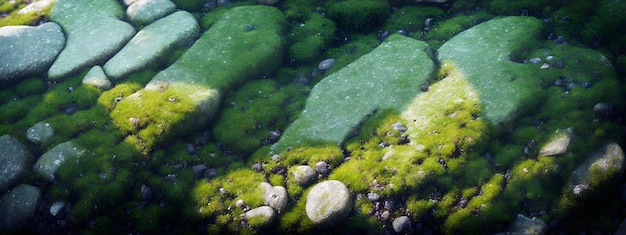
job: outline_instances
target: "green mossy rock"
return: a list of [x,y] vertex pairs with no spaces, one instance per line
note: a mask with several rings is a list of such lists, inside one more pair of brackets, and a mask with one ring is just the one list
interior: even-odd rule
[[105,0],[96,2],[88,0],[59,0],[52,9],[50,16],[51,20],[58,23],[63,29],[66,35],[67,39],[65,47],[48,71],[48,77],[53,80],[60,80],[83,69],[105,61],[109,58],[121,48],[135,35],[135,29],[129,24],[121,20],[124,16],[124,12],[120,4],[114,0]]
[[280,34],[286,24],[284,15],[275,8],[266,6],[245,6],[233,8],[227,12],[207,31],[171,66],[157,74],[143,89],[125,98],[117,104],[110,116],[125,134],[132,135],[129,141],[137,143],[144,153],[149,153],[155,145],[171,139],[176,135],[189,132],[203,126],[212,118],[220,104],[224,92],[245,81],[271,73],[282,59],[284,40]]
[[288,49],[287,54],[289,62],[302,63],[309,63],[319,59],[323,52],[329,45],[332,41],[336,28],[335,22],[334,22],[320,14],[312,13],[303,23],[297,22],[292,23],[289,38],[291,46]]
[[538,39],[543,23],[539,20],[529,17],[506,17],[485,22],[459,34],[442,45],[438,51],[438,59],[443,63],[452,63],[474,88],[478,93],[482,108],[483,117],[493,124],[500,125],[511,124],[514,120],[537,106],[544,96],[540,84],[540,80],[535,78],[541,72],[539,66],[534,64],[523,64],[513,60],[523,57],[523,53],[539,45]]
[[326,143],[341,144],[353,129],[370,114],[376,110],[387,109],[402,110],[420,90],[420,86],[428,80],[434,69],[434,64],[425,51],[427,47],[425,43],[398,35],[393,35],[382,44],[371,52],[337,72],[330,75],[318,83],[312,90],[307,101],[306,107],[298,119],[289,126],[278,143],[273,148],[279,152],[286,148],[298,145],[310,145],[314,143]]

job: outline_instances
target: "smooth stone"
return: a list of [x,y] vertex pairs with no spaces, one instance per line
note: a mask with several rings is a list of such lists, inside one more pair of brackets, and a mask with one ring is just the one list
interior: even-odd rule
[[568,130],[557,130],[551,141],[544,145],[540,150],[539,155],[544,156],[555,156],[560,155],[566,153],[569,145],[573,136],[571,128],[566,129]]
[[330,169],[330,167],[326,162],[322,161],[321,161],[317,163],[316,163],[314,167],[316,172],[319,174],[325,175],[329,173]]
[[260,206],[262,207],[255,208],[248,211],[243,214],[243,217],[245,220],[249,220],[256,217],[262,217],[261,225],[266,225],[270,223],[275,219],[276,215],[276,213],[272,207],[268,206]]
[[367,195],[368,200],[369,200],[373,202],[375,202],[379,200],[380,199],[380,195],[376,193],[370,192]]
[[137,72],[151,64],[157,63],[159,59],[164,59],[174,50],[186,46],[191,42],[197,38],[199,31],[199,26],[195,18],[189,13],[185,11],[179,11],[156,21],[142,29],[113,57],[103,66],[105,72],[114,82],[134,72]]
[[396,233],[400,233],[404,231],[407,227],[409,227],[411,222],[409,217],[407,216],[401,216],[397,218],[392,222],[392,226],[394,230]]
[[30,185],[22,184],[12,189],[0,197],[0,219],[0,231],[15,231],[20,229],[34,214],[39,204],[41,197],[41,193],[38,188]]
[[107,90],[111,88],[112,84],[104,72],[101,66],[97,65],[93,67],[92,67],[82,80],[82,83],[86,85],[91,85],[99,89],[103,90]]
[[323,70],[327,70],[331,68],[335,61],[336,60],[332,58],[321,61],[318,65],[318,69]]
[[30,4],[18,11],[18,15],[19,14],[40,13],[44,11],[45,9],[53,4],[55,4],[57,0],[37,0],[30,3]]
[[176,11],[177,7],[174,3],[169,0],[137,0],[129,4],[126,10],[126,14],[130,20],[136,25],[142,26],[147,25]]
[[50,181],[54,181],[56,172],[60,165],[69,160],[75,160],[81,156],[86,152],[81,149],[72,142],[68,141],[60,144],[56,146],[49,150],[40,157],[34,165],[33,168],[34,172],[42,176]]
[[0,192],[3,192],[14,184],[26,170],[26,162],[29,156],[30,156],[27,149],[24,145],[14,138],[8,135],[2,135],[0,138]]
[[53,205],[50,206],[49,211],[52,216],[56,216],[60,214],[60,212],[64,209],[66,204],[65,203],[60,201],[56,201]]
[[295,170],[292,173],[294,179],[299,185],[304,186],[305,186],[313,182],[316,177],[316,172],[310,166],[306,165],[300,165],[302,166],[297,166]]
[[[111,113],[114,123],[118,125],[122,131],[137,135],[143,139],[148,139],[155,145],[168,141],[172,137],[194,131],[208,123],[221,105],[223,94],[233,87],[253,78],[258,78],[266,74],[271,74],[279,65],[282,58],[285,39],[281,34],[286,24],[285,16],[275,7],[256,5],[234,7],[228,10],[188,49],[172,65],[161,71],[142,89],[124,98]],[[145,97],[153,97],[167,99],[173,96],[178,97],[175,102],[183,105],[170,105],[158,108],[144,108],[155,101]],[[138,127],[128,122],[132,118],[143,118],[149,120],[154,117],[167,117],[167,119],[154,120],[144,126]],[[251,25],[255,25],[254,30],[245,30]],[[181,106],[186,107],[184,112],[179,111]],[[133,113],[122,110],[139,110]],[[150,150],[152,146],[141,146]]]
[[301,114],[284,132],[280,140],[271,147],[273,151],[278,152],[291,147],[322,142],[332,143],[340,145],[349,134],[369,115],[376,110],[391,109],[400,112],[410,103],[417,94],[421,93],[420,86],[429,79],[435,67],[433,62],[425,52],[427,45],[423,42],[399,35],[395,33],[369,53],[323,79],[314,86],[307,100],[305,109]]
[[266,182],[261,182],[260,186],[263,192],[264,205],[269,206],[277,211],[283,211],[287,205],[288,201],[288,197],[287,190],[282,186],[273,186]]
[[548,227],[546,223],[540,219],[533,217],[534,218],[529,218],[523,215],[519,214],[513,223],[512,223],[507,232],[498,233],[495,235],[542,235],[546,233]]
[[36,144],[40,144],[44,142],[53,136],[55,132],[54,131],[53,127],[48,123],[43,121],[35,124],[25,132],[28,139],[32,142]]
[[621,147],[615,143],[610,143],[601,147],[594,152],[581,164],[573,171],[568,185],[570,190],[576,195],[582,194],[598,185],[610,180],[623,174],[624,168],[624,153]]
[[408,131],[407,130],[407,129],[402,123],[398,122],[396,123],[394,123],[391,125],[392,129],[402,132]]
[[308,218],[315,224],[324,227],[329,227],[338,223],[346,219],[353,206],[352,196],[348,188],[342,182],[335,180],[326,180],[328,181],[321,182],[312,187],[306,198],[306,205],[305,207]]
[[133,26],[121,20],[124,16],[124,12],[121,5],[116,0],[100,0],[96,1],[88,0],[59,0],[52,9],[50,15],[51,20],[58,23],[63,29],[67,37],[67,41],[64,48],[61,52],[48,71],[48,77],[52,80],[59,80],[76,73],[85,68],[104,62],[117,52],[134,36],[136,32]]
[[541,31],[545,24],[540,20],[532,17],[518,16],[512,16],[486,21],[460,33],[442,45],[437,51],[437,58],[443,64],[449,63],[459,70],[464,78],[480,96],[482,110],[481,117],[496,125],[504,125],[512,123],[519,117],[541,102],[537,101],[542,97],[544,92],[538,79],[532,73],[541,71],[537,65],[519,63],[511,60],[510,55],[519,50],[529,50],[532,43],[541,44],[538,40]]
[[0,28],[0,59],[0,84],[26,77],[43,73],[50,67],[64,47],[65,43],[65,38],[62,28],[57,24],[53,22],[49,22],[36,26],[6,26]]

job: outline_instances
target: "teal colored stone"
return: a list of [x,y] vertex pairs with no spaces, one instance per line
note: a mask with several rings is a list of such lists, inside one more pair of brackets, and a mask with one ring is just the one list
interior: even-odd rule
[[142,29],[113,57],[105,64],[103,68],[106,74],[114,81],[121,79],[131,73],[139,71],[152,63],[157,63],[159,59],[164,59],[175,49],[185,46],[197,38],[199,31],[199,25],[193,16],[189,13],[185,11],[179,11],[156,21]]
[[147,25],[176,11],[177,8],[175,4],[169,0],[139,0],[131,3],[127,8],[126,13],[131,22],[136,25],[143,26]]
[[124,12],[120,4],[114,0],[102,0],[98,1],[84,0],[59,0],[52,9],[50,15],[51,20],[58,23],[63,29],[67,38],[65,47],[48,71],[49,78],[53,80],[58,80],[78,72],[83,69],[103,62],[107,60],[128,42],[135,34],[135,29],[129,24],[121,20],[124,16]]
[[193,46],[172,65],[155,76],[148,86],[163,82],[177,82],[189,84],[203,85],[217,89],[226,89],[254,77],[271,73],[281,64],[276,62],[282,60],[284,44],[284,39],[280,34],[286,23],[284,15],[275,8],[267,6],[244,6],[233,8],[227,12],[208,30],[195,42]]
[[536,105],[543,95],[539,80],[533,76],[541,71],[540,66],[533,64],[524,64],[513,60],[520,57],[523,52],[532,50],[541,44],[538,40],[543,23],[536,18],[519,16],[496,19],[485,22],[458,34],[439,48],[438,53],[438,59],[443,63],[449,62],[455,65],[478,92],[480,97],[484,118],[495,124],[505,124],[509,123]]
[[38,26],[8,26],[0,28],[0,59],[0,84],[26,77],[43,73],[49,68],[64,47],[65,41],[65,37],[61,28],[58,24],[52,22],[48,22]]
[[307,101],[306,107],[298,119],[289,126],[278,143],[272,147],[278,151],[295,146],[323,142],[341,144],[354,128],[370,114],[376,110],[391,109],[401,112],[415,96],[421,92],[420,88],[429,79],[435,68],[433,61],[428,56],[426,52],[427,45],[423,42],[399,35],[393,35],[372,51],[340,70],[330,75],[318,83],[312,90]]

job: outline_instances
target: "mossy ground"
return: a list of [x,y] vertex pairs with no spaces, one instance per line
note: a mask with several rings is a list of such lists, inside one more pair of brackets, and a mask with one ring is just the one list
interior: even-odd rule
[[[550,232],[615,231],[614,218],[620,218],[624,204],[615,185],[625,179],[615,179],[585,198],[572,197],[564,187],[571,172],[594,150],[610,141],[624,143],[621,129],[624,122],[593,114],[593,106],[600,102],[611,105],[618,116],[623,103],[623,73],[626,67],[620,35],[623,18],[618,14],[623,4],[612,5],[605,1],[595,5],[583,0],[564,5],[555,1],[521,1],[514,4],[502,1],[455,1],[450,7],[413,5],[399,0],[389,2],[384,13],[379,11],[385,3],[369,1],[367,9],[347,9],[341,2],[285,1],[277,6],[285,15],[289,26],[280,30],[286,38],[293,33],[285,49],[309,38],[321,38],[303,48],[311,53],[294,64],[283,58],[272,59],[279,72],[263,74],[274,80],[224,82],[228,88],[214,122],[200,128],[173,125],[160,127],[177,130],[152,142],[143,140],[140,132],[134,133],[127,116],[117,119],[129,121],[118,127],[110,116],[117,108],[116,97],[124,99],[143,88],[162,67],[153,66],[131,76],[108,91],[82,86],[80,82],[86,71],[55,83],[36,76],[0,88],[0,133],[11,135],[27,145],[36,157],[57,144],[70,140],[89,150],[86,156],[62,166],[57,173],[58,182],[50,185],[29,171],[24,182],[33,182],[42,189],[47,208],[57,200],[70,203],[72,209],[61,231],[84,233],[115,233],[135,231],[146,233],[235,233],[325,233],[330,231],[317,229],[306,217],[304,200],[309,188],[297,185],[290,173],[298,165],[312,165],[325,160],[331,167],[330,175],[321,175],[319,180],[336,179],[343,181],[358,198],[349,220],[331,231],[382,233],[389,229],[392,221],[383,221],[376,213],[376,205],[367,199],[366,193],[375,192],[381,196],[380,202],[392,200],[400,204],[390,218],[408,214],[414,222],[444,233],[492,233],[504,231],[517,213],[539,217],[545,221],[568,221],[567,225],[560,223]],[[541,104],[535,104],[502,130],[486,122],[482,113],[485,109],[474,96],[462,97],[462,102],[437,101],[442,105],[427,108],[424,112],[383,109],[373,112],[351,131],[356,131],[341,144],[317,143],[278,153],[280,161],[271,160],[270,148],[264,141],[269,130],[283,130],[299,116],[306,95],[316,83],[366,54],[381,43],[376,31],[405,29],[410,37],[426,41],[433,50],[464,30],[497,16],[526,14],[550,20],[544,25],[554,36],[542,32],[541,39],[552,39],[516,52],[512,59],[521,66],[538,66],[543,64],[521,64],[526,60],[537,57],[550,66],[532,75],[541,89]],[[262,182],[286,187],[291,201],[273,224],[258,228],[242,226],[239,216],[244,211],[234,205],[239,198],[252,208],[263,204],[258,186]],[[426,104],[443,96],[437,90],[454,97],[476,92],[476,84],[454,76],[456,65],[443,63],[442,73],[415,102]],[[234,6],[253,3],[245,0],[229,6],[202,6],[197,2],[176,1],[181,9],[189,9],[201,22],[204,30],[214,26],[217,19]],[[556,157],[536,156],[540,148],[551,139],[555,131],[572,128],[574,136],[566,154]],[[25,138],[26,129],[40,121],[49,122],[58,133],[38,147]],[[148,105],[154,108],[180,105],[176,113],[190,107],[182,95],[179,104],[169,103],[169,97],[181,94],[171,91],[144,94],[156,97]],[[184,124],[189,116],[179,114],[142,112],[143,120],[153,123],[180,118]],[[195,180],[190,167],[198,163],[217,170],[218,177]],[[16,21],[15,12],[26,4],[18,0],[16,6],[0,0],[0,12],[10,14],[0,22]],[[334,66],[324,73],[314,69],[323,58],[336,58]],[[150,185],[154,195],[148,199],[142,199],[141,185]],[[563,78],[576,85],[571,89],[554,83]],[[409,128],[405,133],[390,127],[397,121]],[[169,65],[181,58],[182,50],[162,64]],[[433,17],[431,28],[423,33],[425,17]],[[35,233],[36,224],[30,222],[24,232]],[[257,162],[263,166],[263,171],[257,172],[250,167]],[[213,132],[213,137],[197,142],[207,131]],[[31,24],[34,16],[28,16],[19,24]],[[602,54],[576,47],[590,47],[599,50]],[[78,109],[70,115],[64,112],[75,105]],[[560,43],[555,36],[565,36],[567,44]],[[151,135],[158,136],[158,129],[149,129]],[[260,113],[275,113],[271,117]],[[222,42],[219,36],[213,42]]]

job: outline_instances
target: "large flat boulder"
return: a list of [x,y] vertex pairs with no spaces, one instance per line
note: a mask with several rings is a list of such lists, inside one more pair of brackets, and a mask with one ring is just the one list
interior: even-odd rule
[[189,13],[185,11],[178,11],[147,26],[141,30],[113,57],[104,65],[103,69],[110,79],[114,81],[118,80],[133,72],[138,71],[150,64],[167,55],[178,47],[185,46],[197,38],[199,31],[199,25],[193,16]]
[[421,93],[421,86],[427,82],[434,70],[434,64],[425,51],[427,46],[424,42],[398,35],[393,35],[372,51],[347,66],[323,79],[312,90],[307,100],[306,107],[298,119],[289,126],[278,143],[272,146],[277,152],[292,146],[309,144],[322,142],[340,144],[356,126],[375,110],[392,109],[399,112],[405,108],[417,94]]
[[245,81],[272,73],[277,67],[282,59],[284,42],[281,32],[286,23],[285,16],[275,8],[264,6],[243,6],[230,9],[208,30],[172,65],[159,73],[141,90],[124,98],[111,113],[112,120],[124,133],[129,134],[129,141],[136,143],[145,151],[149,152],[154,145],[169,139],[178,134],[185,133],[203,126],[212,118],[220,103],[224,92]]
[[114,0],[103,0],[99,1],[83,0],[59,0],[52,9],[50,15],[51,20],[58,23],[63,29],[67,37],[66,46],[52,65],[48,72],[48,77],[53,80],[58,80],[78,72],[82,69],[101,63],[107,60],[128,42],[135,34],[135,29],[129,24],[121,20],[124,16],[124,11],[119,3]]
[[65,45],[65,37],[61,28],[58,24],[52,22],[48,22],[37,26],[8,26],[0,28],[0,68],[0,84],[15,80],[24,77],[40,74],[46,71],[54,61]]

